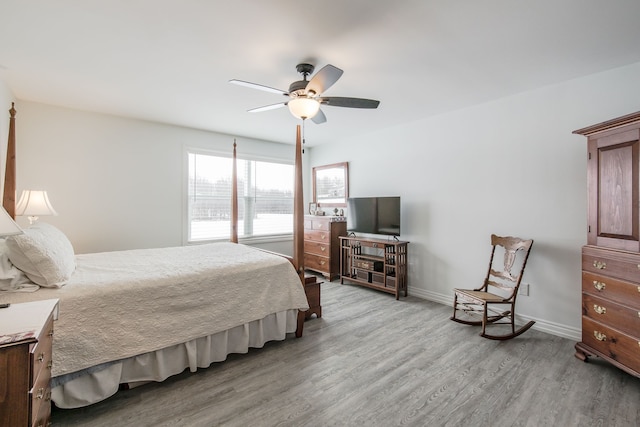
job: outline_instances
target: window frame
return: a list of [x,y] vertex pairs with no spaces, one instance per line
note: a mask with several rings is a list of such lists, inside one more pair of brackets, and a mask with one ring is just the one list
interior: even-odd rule
[[[193,245],[227,241],[230,241],[231,231],[230,229],[227,237],[223,238],[200,240],[190,240],[191,229],[191,225],[189,209],[189,181],[190,177],[189,162],[189,157],[191,154],[198,155],[204,155],[225,158],[232,160],[233,156],[231,153],[217,149],[210,149],[199,147],[185,147],[183,151],[184,164],[183,183],[183,201],[182,205],[183,219],[183,245]],[[276,234],[265,236],[239,236],[237,240],[241,243],[249,244],[292,241],[293,237],[293,221],[291,233]],[[290,159],[266,156],[250,153],[248,154],[237,155],[237,161],[245,161],[264,162],[294,166],[294,162]],[[239,202],[243,196],[239,195],[238,198]],[[294,174],[292,173],[291,179],[294,180]],[[293,191],[295,194],[295,187]]]

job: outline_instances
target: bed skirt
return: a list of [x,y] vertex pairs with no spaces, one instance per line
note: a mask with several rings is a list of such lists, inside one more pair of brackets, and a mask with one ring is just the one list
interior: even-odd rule
[[67,409],[83,407],[104,400],[117,392],[121,384],[130,384],[139,382],[162,381],[169,377],[180,373],[189,368],[192,373],[199,368],[208,368],[212,363],[224,361],[230,353],[247,353],[250,348],[262,348],[266,342],[285,339],[287,333],[295,333],[297,326],[298,309],[293,309],[268,315],[262,319],[238,326],[228,330],[177,345],[108,364],[101,368],[88,369],[83,373],[54,378],[52,382],[52,400],[57,407]]

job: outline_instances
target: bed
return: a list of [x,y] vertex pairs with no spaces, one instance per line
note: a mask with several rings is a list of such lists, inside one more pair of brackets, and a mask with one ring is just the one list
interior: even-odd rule
[[[199,245],[75,255],[67,237],[54,226],[39,223],[25,230],[25,234],[7,238],[1,245],[3,277],[12,277],[14,289],[0,293],[3,302],[15,303],[47,299],[59,299],[59,310],[53,343],[52,400],[59,408],[77,408],[104,400],[124,387],[147,381],[161,381],[186,369],[193,371],[224,360],[230,353],[246,353],[249,348],[261,348],[267,341],[282,340],[291,335],[301,336],[305,311],[309,308],[303,285],[302,244],[302,187],[300,130],[298,126],[296,146],[296,190],[294,220],[294,257],[289,258],[240,244],[237,240],[237,191],[233,190],[231,241]],[[15,166],[8,163],[15,160],[14,108],[11,114],[3,206],[12,217],[15,213]],[[34,284],[38,284],[39,290],[29,292]],[[233,159],[236,154],[234,141]]]

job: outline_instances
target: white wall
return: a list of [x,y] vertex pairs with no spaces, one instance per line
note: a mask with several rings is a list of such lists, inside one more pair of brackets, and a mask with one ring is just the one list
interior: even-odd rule
[[518,298],[518,313],[538,321],[536,328],[578,339],[581,326],[581,246],[586,243],[586,138],[572,134],[573,130],[640,110],[640,63],[548,87],[364,136],[358,139],[341,140],[311,149],[311,166],[349,161],[350,197],[400,195],[402,199],[402,240],[409,240],[409,293],[450,305],[454,287],[475,287],[480,285],[486,272],[490,247],[489,234],[514,235],[535,240],[524,280],[530,284],[530,295]]
[[[233,136],[69,109],[22,101],[15,104],[18,111],[17,124],[17,194],[23,189],[46,189],[59,216],[40,219],[58,227],[69,236],[77,253],[81,253],[140,248],[174,246],[183,244],[184,213],[183,209],[185,161],[184,147],[206,148],[232,153]],[[294,161],[294,145],[237,138],[239,157],[243,154],[261,155]],[[288,254],[292,252],[291,240],[278,244],[261,244],[264,248]],[[24,226],[27,219],[18,217],[18,222]],[[295,139],[295,128],[291,136]]]

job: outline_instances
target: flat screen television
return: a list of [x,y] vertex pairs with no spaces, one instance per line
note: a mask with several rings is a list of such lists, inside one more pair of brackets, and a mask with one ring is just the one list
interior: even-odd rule
[[370,234],[400,236],[400,221],[401,205],[399,196],[393,197],[370,197],[348,198],[347,203],[347,231]]

